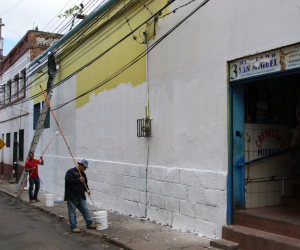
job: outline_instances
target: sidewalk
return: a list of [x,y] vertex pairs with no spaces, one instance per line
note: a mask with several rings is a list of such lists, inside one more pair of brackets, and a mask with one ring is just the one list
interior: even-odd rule
[[[87,230],[83,218],[79,212],[77,218],[78,223],[77,225],[81,230],[93,235],[100,237],[108,241],[125,249],[132,250],[166,250],[177,249],[194,250],[211,249],[217,250],[217,248],[210,247],[210,240],[199,236],[174,230],[170,227],[164,226],[145,220],[108,211],[108,229],[104,230]],[[29,203],[28,192],[26,189],[21,195],[21,202],[33,208],[35,208],[56,218],[68,224],[68,214],[66,202],[54,203],[54,207],[45,207],[45,192],[41,191],[39,193],[39,198],[42,202],[34,203]],[[15,188],[17,184],[11,184],[0,179],[0,191],[5,193],[13,197],[16,197]],[[92,217],[94,211],[93,206],[89,206],[91,215]],[[56,198],[61,198],[63,197],[56,196]]]

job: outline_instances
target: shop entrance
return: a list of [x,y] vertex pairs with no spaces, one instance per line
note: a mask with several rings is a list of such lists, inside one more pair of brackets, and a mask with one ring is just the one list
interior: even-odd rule
[[229,83],[230,127],[229,142],[230,140],[229,161],[228,194],[228,223],[232,224],[235,211],[247,208],[253,208],[280,205],[284,197],[294,196],[298,197],[300,202],[300,125],[300,43],[247,57],[234,60],[229,63]]
[[243,83],[231,86],[232,94],[232,118],[232,212],[233,215],[236,210],[280,205],[285,198],[294,196],[300,198],[300,144],[299,140],[300,132],[300,73],[265,78],[258,80],[246,81]]
[[[300,116],[300,73],[270,78],[244,83],[244,161],[250,164],[244,166],[245,182],[245,208],[263,207],[277,205],[281,204],[282,197],[296,195],[296,191],[297,187],[300,183],[300,152],[299,148]],[[250,162],[257,159],[262,159],[252,163]]]

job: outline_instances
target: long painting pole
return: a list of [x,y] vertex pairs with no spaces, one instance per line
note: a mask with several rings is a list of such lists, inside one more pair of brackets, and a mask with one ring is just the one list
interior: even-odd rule
[[[69,146],[68,145],[63,133],[56,118],[52,109],[48,100],[44,91],[43,90],[42,86],[40,85],[41,90],[44,96],[46,101],[47,101],[48,107],[49,107],[58,127],[65,142],[71,156],[80,175],[82,178],[81,172],[80,172],[76,161],[75,160],[73,155],[71,151]],[[87,193],[89,196],[94,206],[95,206],[93,201],[90,195],[90,193],[87,187],[85,182],[83,182],[86,189]]]

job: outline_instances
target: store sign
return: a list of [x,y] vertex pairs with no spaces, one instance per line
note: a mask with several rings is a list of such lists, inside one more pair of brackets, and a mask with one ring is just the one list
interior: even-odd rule
[[[255,141],[255,145],[257,146],[257,155],[260,157],[266,156],[271,154],[278,153],[284,147],[285,143],[284,137],[280,132],[279,130],[270,128],[268,129],[262,130],[258,135]],[[264,148],[263,145],[264,140],[268,138],[275,140],[274,139],[278,142],[279,146],[279,148]]]
[[230,82],[232,82],[243,79],[263,75],[278,72],[291,69],[300,68],[300,44],[298,44],[282,48],[259,54],[253,56],[247,57],[230,62]]

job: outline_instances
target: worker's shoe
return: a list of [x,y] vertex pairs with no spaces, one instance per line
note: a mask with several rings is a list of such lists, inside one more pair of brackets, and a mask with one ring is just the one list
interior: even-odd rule
[[91,225],[86,228],[90,229],[96,229],[96,226],[95,225]]
[[38,198],[34,200],[37,202],[41,202],[40,201]]
[[34,200],[30,200],[30,203],[35,203],[37,201]]
[[81,229],[76,228],[72,229],[72,232],[75,233],[80,233],[82,231],[80,230]]

